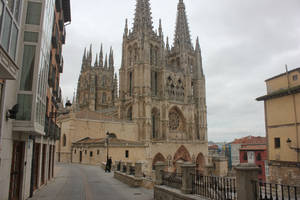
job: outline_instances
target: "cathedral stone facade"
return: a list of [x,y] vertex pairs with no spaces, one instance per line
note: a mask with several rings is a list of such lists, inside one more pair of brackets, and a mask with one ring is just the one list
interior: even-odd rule
[[[96,56],[96,63],[92,67],[92,48],[84,53],[80,78],[78,83],[76,105],[73,112],[82,113],[95,112],[107,117],[107,128],[119,131],[114,133],[118,138],[138,142],[139,149],[142,143],[144,147],[140,154],[146,165],[146,174],[151,172],[152,166],[158,161],[166,161],[174,167],[177,161],[188,161],[198,163],[198,170],[203,170],[207,161],[207,116],[205,82],[205,76],[203,72],[201,52],[198,37],[194,47],[192,43],[184,4],[183,0],[179,0],[177,8],[177,19],[173,44],[169,44],[169,39],[164,37],[161,20],[157,32],[153,27],[149,0],[137,0],[133,27],[129,29],[127,20],[124,28],[122,51],[122,60],[119,72],[119,89],[117,77],[114,73],[114,66],[113,51],[111,50],[108,58],[106,57],[103,65],[103,52],[101,47],[100,54]],[[105,138],[105,129],[100,134],[90,133],[88,126],[80,132],[76,132],[79,123],[75,123],[72,129],[68,123],[64,132],[64,122],[80,120],[70,113],[69,117],[61,119],[63,137],[69,137],[71,144],[87,137],[94,138]],[[75,156],[70,145],[66,153],[70,153],[70,159]],[[127,130],[127,126],[134,127],[135,133]],[[102,116],[101,123],[106,126]],[[85,114],[87,122],[89,115]],[[73,130],[72,137],[69,130]],[[112,125],[113,121],[117,122]],[[94,118],[92,121],[96,123]]]

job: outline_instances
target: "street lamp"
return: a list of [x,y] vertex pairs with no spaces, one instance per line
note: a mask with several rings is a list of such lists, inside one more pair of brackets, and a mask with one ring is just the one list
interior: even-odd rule
[[289,137],[287,140],[288,141],[286,141],[290,149],[294,150],[299,153],[300,152],[300,148],[294,147],[291,146],[292,141]]
[[107,130],[106,137],[107,151],[107,162],[109,158],[109,140],[110,134]]

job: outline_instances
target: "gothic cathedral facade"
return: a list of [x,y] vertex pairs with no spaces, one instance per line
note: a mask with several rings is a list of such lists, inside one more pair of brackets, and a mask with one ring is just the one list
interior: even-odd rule
[[112,48],[107,59],[103,59],[103,49],[97,57],[94,66],[92,66],[92,49],[84,52],[81,72],[78,84],[76,104],[78,110],[89,110],[113,116],[125,123],[135,123],[137,132],[135,141],[145,144],[145,158],[150,165],[158,161],[170,161],[177,162],[178,160],[202,163],[207,162],[207,116],[206,97],[205,76],[203,71],[201,51],[198,38],[195,45],[192,44],[185,7],[183,0],[179,0],[177,8],[177,19],[173,44],[169,44],[169,39],[164,37],[161,20],[157,31],[154,31],[149,0],[137,0],[133,27],[129,30],[127,19],[123,36],[122,53],[122,60],[119,72],[119,85],[114,69],[114,61]]

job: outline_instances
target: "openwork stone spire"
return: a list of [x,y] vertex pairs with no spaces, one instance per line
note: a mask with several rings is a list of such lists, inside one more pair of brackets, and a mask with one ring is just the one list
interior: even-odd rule
[[137,0],[136,8],[135,12],[134,23],[133,32],[146,31],[152,31],[153,29],[153,24],[151,14],[151,12],[149,0]]
[[187,18],[186,14],[185,7],[183,0],[179,0],[178,7],[177,17],[175,34],[174,41],[174,47],[180,47],[192,49],[191,39],[189,29]]

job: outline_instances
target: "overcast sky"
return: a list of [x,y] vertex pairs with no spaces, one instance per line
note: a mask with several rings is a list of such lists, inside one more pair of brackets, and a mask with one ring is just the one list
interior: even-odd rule
[[[184,0],[188,17],[193,45],[198,35],[202,51],[204,72],[206,76],[208,116],[208,134],[209,140],[218,141],[231,141],[235,138],[250,135],[265,135],[263,103],[254,99],[266,93],[264,80],[285,71],[285,63],[292,69],[300,66],[300,0]],[[80,0],[71,0],[72,23],[67,28],[67,41],[63,49],[64,61],[64,72],[61,77],[61,85],[64,97],[72,98],[74,90],[77,86],[77,82],[80,71],[82,57],[84,49],[92,43],[94,56],[99,50],[102,42],[107,53],[111,45],[114,49],[117,72],[121,62],[121,46],[125,21],[127,17],[131,28],[133,20],[136,0],[88,0],[85,4]],[[150,0],[154,25],[157,30],[159,18],[162,19],[163,33],[173,41],[178,0]]]

